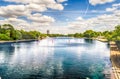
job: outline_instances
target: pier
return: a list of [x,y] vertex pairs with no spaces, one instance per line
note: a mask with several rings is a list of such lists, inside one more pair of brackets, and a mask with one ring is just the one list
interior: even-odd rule
[[118,48],[118,47],[115,42],[110,42],[110,54],[112,65],[113,74],[115,78],[116,79],[120,79],[120,52]]

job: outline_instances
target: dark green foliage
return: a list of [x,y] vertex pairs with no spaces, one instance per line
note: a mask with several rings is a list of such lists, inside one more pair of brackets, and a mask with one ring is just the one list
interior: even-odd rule
[[99,36],[98,35],[98,33],[92,30],[88,30],[84,32],[83,35],[84,37],[91,38]]
[[69,34],[66,36],[70,37],[74,37],[81,38],[83,37],[88,38],[103,38],[108,40],[109,41],[120,41],[120,25],[119,25],[115,27],[115,30],[111,31],[98,32],[91,30],[87,30],[83,33],[81,33]]
[[102,37],[103,36],[109,41],[120,41],[120,25],[119,25],[115,27],[115,30],[111,31],[105,31],[102,33]]
[[37,39],[41,37],[45,37],[46,36],[37,31],[29,31],[29,32],[22,30],[20,30],[21,35],[22,33],[22,38],[25,39]]
[[0,34],[0,40],[10,40],[10,37],[5,34]]
[[120,41],[120,25],[118,25],[119,26],[116,26],[114,31],[113,31],[111,35],[110,33],[111,37],[111,40],[116,41]]
[[83,37],[88,38],[95,38],[102,35],[102,33],[100,32],[96,32],[92,30],[87,30],[83,33],[68,34],[67,36],[70,37],[83,38]]
[[35,31],[29,31],[29,32],[22,30],[15,30],[12,25],[8,24],[3,24],[5,25],[1,25],[0,28],[0,40],[15,40],[28,39],[37,39],[42,38],[47,36],[44,34],[39,33],[41,32]]
[[20,31],[16,30],[13,31],[12,39],[14,40],[18,40],[22,39],[22,35]]
[[80,38],[83,37],[83,34],[81,33],[76,33],[75,32],[74,37]]

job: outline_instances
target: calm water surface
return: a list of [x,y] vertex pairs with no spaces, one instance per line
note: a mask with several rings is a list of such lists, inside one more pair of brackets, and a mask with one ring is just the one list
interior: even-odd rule
[[107,43],[105,43],[93,40],[78,39],[72,38],[49,38],[47,39],[46,39],[39,41],[30,42],[18,43],[0,44],[0,77],[3,79],[106,79],[105,76],[104,72],[108,71],[107,72],[107,74],[110,74],[109,70],[111,69],[110,56],[110,51],[108,46]]

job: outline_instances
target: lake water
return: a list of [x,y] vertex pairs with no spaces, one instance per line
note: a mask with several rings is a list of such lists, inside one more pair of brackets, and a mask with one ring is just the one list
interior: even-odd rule
[[31,42],[15,43],[0,44],[0,75],[1,79],[106,79],[105,77],[105,73],[106,71],[109,76],[111,74],[110,70],[111,70],[110,54],[110,50],[108,45],[109,44],[94,40],[83,39],[71,38],[67,38],[63,37],[65,38],[49,38],[38,41]]

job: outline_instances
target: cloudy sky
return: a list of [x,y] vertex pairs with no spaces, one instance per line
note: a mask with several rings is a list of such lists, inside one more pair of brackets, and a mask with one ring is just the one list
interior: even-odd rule
[[23,29],[28,31],[31,30],[36,30],[41,32],[46,33],[46,30],[50,30],[51,33],[60,33],[64,34],[73,33],[78,33],[83,32],[86,30],[91,29],[96,31],[113,30],[115,26],[120,24],[120,0],[0,0],[0,24],[9,23],[13,25],[17,29]]

